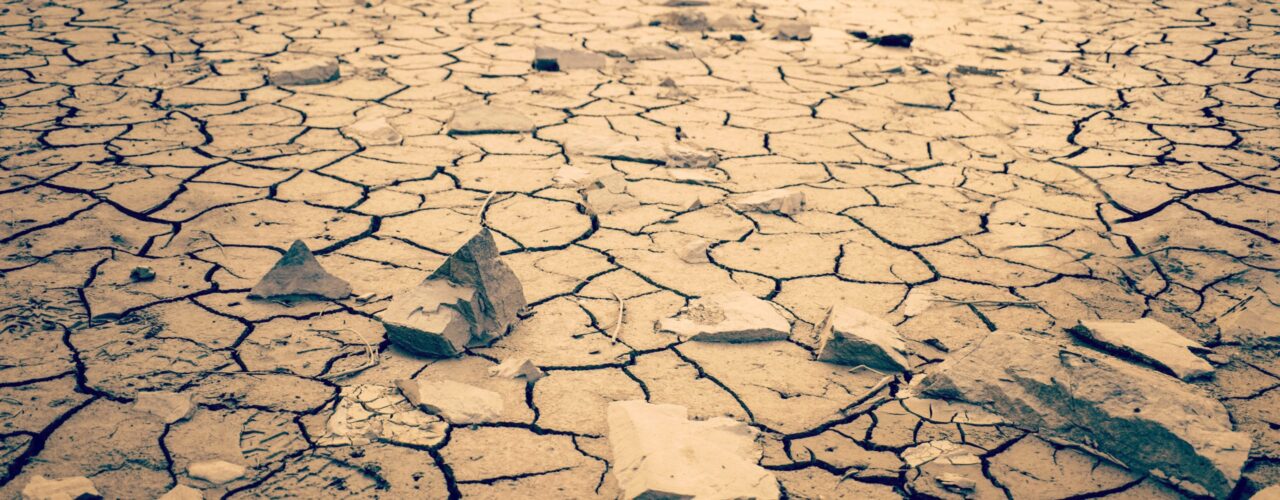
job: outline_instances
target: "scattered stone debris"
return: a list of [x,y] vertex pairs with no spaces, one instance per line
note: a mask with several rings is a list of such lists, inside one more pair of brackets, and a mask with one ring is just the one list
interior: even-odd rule
[[1165,325],[1151,318],[1143,318],[1132,322],[1084,321],[1070,331],[1088,342],[1124,357],[1131,357],[1184,380],[1189,380],[1213,373],[1214,369],[1207,361],[1195,355],[1193,351],[1206,352],[1206,348],[1199,343],[1186,338]]
[[149,267],[135,267],[130,274],[130,280],[134,282],[145,282],[154,281],[156,277],[155,271]]
[[503,412],[503,403],[501,395],[495,392],[450,380],[427,380],[415,379],[398,381],[397,386],[409,401],[414,405],[422,408],[429,413],[441,416],[451,424],[460,425],[490,422],[498,419]]
[[579,140],[572,143],[571,151],[580,154],[614,160],[620,160],[654,164],[675,168],[707,168],[715,166],[719,161],[719,156],[713,151],[702,149],[685,142],[663,141],[650,139],[638,140],[608,138],[610,139],[595,139]]
[[537,366],[529,358],[510,358],[488,369],[488,373],[491,377],[514,378],[524,377],[528,383],[532,384],[546,375],[544,371]]
[[955,72],[962,75],[990,76],[995,77],[1000,76],[1000,70],[982,68],[966,65],[959,65],[955,67]]
[[156,500],[203,500],[204,496],[202,491],[183,484],[178,484]]
[[627,193],[627,183],[625,177],[621,174],[611,174],[600,178],[582,190],[583,195],[587,206],[591,212],[598,215],[612,213],[639,207],[641,204],[639,200]]
[[668,497],[691,498],[734,498],[775,499],[781,496],[777,481],[769,471],[757,465],[761,454],[755,442],[756,431],[744,423],[725,417],[717,417],[703,421],[689,421],[686,407],[667,404],[650,404],[644,401],[618,401],[609,403],[607,412],[608,436],[615,465],[612,471],[625,499]]
[[316,297],[337,300],[350,296],[352,292],[351,286],[345,281],[330,274],[321,266],[309,249],[301,240],[294,242],[284,255],[249,293],[249,298],[275,299],[290,300]]
[[94,498],[101,498],[92,481],[84,476],[58,479],[48,479],[41,475],[35,475],[21,491],[24,500],[75,500],[83,497]]
[[419,285],[395,295],[388,307],[378,315],[386,328],[389,340],[410,352],[433,356],[455,356],[467,347],[485,345],[505,334],[517,320],[518,313],[526,304],[523,288],[513,272],[500,258],[491,233],[487,228],[482,228]]
[[887,35],[867,38],[868,41],[876,45],[886,47],[909,48],[912,44],[914,37],[909,34],[891,34]]
[[188,395],[167,391],[144,391],[138,393],[133,404],[135,410],[152,414],[160,418],[165,424],[170,424],[188,417],[194,407]]
[[311,85],[333,81],[339,78],[340,74],[339,65],[336,59],[328,57],[294,54],[277,59],[268,65],[268,78],[271,84],[284,86],[299,85]]
[[878,317],[854,308],[837,306],[829,309],[825,318],[817,328],[819,342],[817,360],[853,366],[864,366],[878,371],[895,373],[907,371],[911,368],[906,356],[908,352],[905,342],[899,335],[893,325]]
[[187,473],[190,477],[206,481],[214,485],[222,485],[241,478],[247,473],[247,469],[243,466],[222,460],[209,460],[194,463],[188,466]]
[[806,41],[812,38],[811,28],[809,24],[801,22],[787,22],[779,25],[774,38],[778,40],[799,41]]
[[396,388],[377,385],[360,385],[343,388],[333,413],[326,422],[324,435],[317,438],[317,443],[323,446],[361,446],[376,442],[385,442],[411,446],[433,447],[444,440],[448,425],[438,417],[423,413]]
[[1125,362],[1048,340],[997,331],[952,355],[918,383],[917,392],[924,396],[975,405],[1011,423],[1107,453],[1137,471],[1149,472],[1185,490],[1223,498],[1233,489],[1252,444],[1247,434],[1235,432],[1224,405],[1183,382]]
[[603,54],[574,49],[561,49],[539,46],[535,48],[533,68],[539,71],[566,71],[580,69],[599,69],[605,66],[607,59]]
[[792,215],[803,210],[805,202],[804,192],[788,189],[774,189],[741,195],[732,198],[730,204],[737,210]]
[[534,125],[532,120],[517,110],[502,106],[479,105],[461,108],[455,111],[449,122],[449,133],[455,135],[480,134],[522,133],[533,131]]
[[694,300],[674,317],[659,320],[657,330],[674,334],[681,338],[711,342],[752,342],[788,339],[790,332],[790,324],[771,303],[745,292],[738,291],[706,296]]
[[363,146],[379,146],[399,144],[403,139],[401,135],[388,121],[385,117],[374,117],[360,120],[342,129],[344,133],[355,139]]

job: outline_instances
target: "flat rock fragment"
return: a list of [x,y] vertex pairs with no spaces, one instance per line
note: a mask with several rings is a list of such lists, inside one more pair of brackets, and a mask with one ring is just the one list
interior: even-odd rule
[[503,413],[503,401],[501,395],[495,392],[466,384],[448,380],[401,380],[396,384],[411,404],[424,409],[428,412],[442,417],[453,424],[473,424],[494,421]]
[[603,54],[574,49],[558,49],[550,47],[538,46],[535,50],[533,69],[540,71],[565,71],[579,69],[597,69],[605,66],[607,59]]
[[267,299],[294,299],[315,297],[338,300],[350,296],[352,291],[349,283],[328,273],[319,263],[309,249],[301,240],[294,242],[284,255],[249,293],[249,297]]
[[338,79],[340,75],[338,61],[331,57],[292,55],[274,61],[268,65],[268,78],[271,83],[277,85],[310,85],[328,82]]
[[245,476],[247,470],[244,466],[232,463],[222,460],[211,460],[194,463],[188,466],[187,473],[190,477],[206,481],[215,485],[221,485],[241,478]]
[[907,350],[905,342],[890,323],[878,317],[857,309],[846,307],[835,307],[829,310],[822,323],[818,326],[819,344],[817,359],[824,361],[853,366],[862,366],[884,372],[902,372],[910,369],[910,364],[906,358]]
[[922,395],[974,405],[1005,418],[1009,423],[1034,430],[1050,437],[1075,442],[1114,457],[1136,471],[1148,472],[1188,492],[1225,497],[1234,487],[1252,444],[1247,434],[1234,431],[1231,420],[1222,404],[1182,381],[1085,349],[1062,345],[1049,340],[998,331],[953,354],[917,384],[916,390]]
[[458,135],[475,134],[492,134],[523,133],[531,131],[534,127],[533,121],[522,113],[512,108],[501,106],[478,105],[461,108],[455,111],[448,124],[450,134]]
[[1085,340],[1122,355],[1135,358],[1162,371],[1166,371],[1184,380],[1188,380],[1210,374],[1215,370],[1207,361],[1193,354],[1192,350],[1205,351],[1205,347],[1199,343],[1186,338],[1165,325],[1151,318],[1143,318],[1132,322],[1099,321],[1084,321],[1071,331]]
[[680,337],[699,341],[720,342],[750,342],[788,339],[790,332],[790,324],[771,303],[745,292],[738,291],[712,295],[695,299],[676,316],[659,320],[657,330],[674,334]]
[[738,210],[755,212],[774,213],[793,215],[803,210],[805,203],[804,193],[799,191],[787,189],[774,189],[736,196],[729,203]]
[[134,409],[155,415],[167,424],[171,424],[189,416],[193,407],[190,397],[184,394],[167,391],[146,391],[138,393],[133,404]]
[[392,145],[400,143],[403,139],[402,135],[388,121],[385,117],[374,117],[360,120],[342,129],[344,133],[353,138],[365,146],[373,146]]
[[909,34],[891,34],[887,35],[872,37],[863,37],[874,44],[886,47],[909,48],[914,40],[913,36]]
[[812,32],[809,24],[801,22],[787,22],[778,26],[775,35],[775,39],[781,40],[800,41],[810,40],[812,37]]
[[778,498],[780,493],[777,481],[771,473],[758,465],[761,454],[755,442],[756,430],[743,423],[726,417],[717,417],[703,421],[689,421],[686,407],[666,404],[650,404],[644,401],[617,401],[609,403],[607,413],[609,442],[613,453],[614,465],[613,473],[622,492],[621,498],[738,498],[771,499]]
[[488,369],[488,373],[491,377],[514,378],[524,377],[528,383],[533,383],[546,375],[544,371],[527,358],[510,358]]
[[456,356],[467,347],[485,345],[506,333],[517,320],[518,313],[527,305],[523,287],[511,269],[500,259],[491,232],[485,227],[454,253],[418,286],[395,295],[387,308],[379,314],[391,341],[406,350],[423,355],[440,356]]
[[35,475],[21,491],[24,500],[74,500],[86,495],[92,498],[100,498],[99,493],[90,479],[82,476],[57,479],[48,479],[40,475]]
[[202,491],[183,484],[178,484],[156,500],[203,500],[204,496]]

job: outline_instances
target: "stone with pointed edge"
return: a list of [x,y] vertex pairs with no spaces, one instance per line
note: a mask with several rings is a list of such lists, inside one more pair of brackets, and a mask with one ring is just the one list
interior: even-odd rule
[[300,240],[294,242],[285,254],[250,292],[248,297],[268,299],[292,299],[307,298],[342,299],[351,295],[351,287],[347,282],[328,273],[319,263],[305,244]]

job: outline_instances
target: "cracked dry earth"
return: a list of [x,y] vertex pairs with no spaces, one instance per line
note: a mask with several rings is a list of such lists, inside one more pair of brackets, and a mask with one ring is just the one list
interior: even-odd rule
[[[961,421],[919,409],[910,386],[952,354],[997,330],[1065,342],[1078,321],[1153,318],[1205,346],[1215,374],[1189,382],[1223,404],[1252,445],[1232,496],[1243,498],[1280,481],[1279,229],[1280,13],[1262,1],[726,1],[670,3],[527,1],[54,1],[0,6],[0,329],[0,498],[17,498],[37,478],[86,478],[106,498],[156,498],[183,484],[215,497],[298,496],[537,498],[618,497],[605,413],[609,401],[640,400],[686,406],[692,419],[728,416],[759,430],[760,460],[788,497],[1179,498],[1195,493],[1082,447],[1011,424]],[[463,243],[479,223],[489,227],[531,305],[507,336],[448,360],[412,356],[389,343],[377,316],[396,292],[417,283]],[[687,341],[653,327],[699,296],[739,290],[771,300],[793,325],[788,340],[736,344]],[[912,372],[895,377],[815,360],[815,326],[832,305],[858,308],[893,323],[911,351]],[[351,299],[286,302],[248,299],[249,290],[297,238],[308,244],[326,270],[352,283]],[[408,379],[450,379],[497,392],[505,404],[493,422],[453,426],[406,403],[395,383]],[[573,141],[612,143],[636,138],[715,152],[719,162],[690,166],[582,153]],[[485,103],[527,118],[531,131],[451,135],[454,110]],[[269,64],[289,53],[338,60],[338,79],[306,85],[269,84]],[[952,442],[978,457],[981,467],[956,489],[917,458],[929,443]],[[744,210],[734,197],[781,188],[804,194],[805,209],[789,214]],[[604,58],[559,71],[539,71],[531,64],[538,46],[593,52]],[[530,358],[549,374],[534,383],[487,375],[489,367],[510,358]],[[877,46],[849,31],[914,34],[911,48]],[[566,175],[595,179],[614,173],[605,204]],[[245,468],[229,480],[194,466],[213,459]],[[352,125],[379,117],[394,130],[373,140]],[[811,24],[810,35],[775,37],[780,25]],[[706,244],[706,262],[679,257],[692,241]]]

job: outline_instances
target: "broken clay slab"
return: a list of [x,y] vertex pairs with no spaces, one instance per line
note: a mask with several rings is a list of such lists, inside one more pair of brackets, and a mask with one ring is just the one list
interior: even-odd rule
[[454,356],[469,347],[486,345],[504,334],[513,326],[526,303],[523,288],[514,273],[500,258],[491,232],[487,228],[480,230],[419,285],[396,294],[386,309],[378,314],[387,331],[388,339],[398,346],[413,353],[432,356]]
[[742,211],[773,213],[791,215],[802,211],[806,200],[803,192],[789,189],[775,189],[735,196],[730,202],[731,206]]
[[625,499],[647,498],[728,498],[774,499],[780,496],[778,484],[772,473],[758,465],[761,453],[755,441],[756,430],[744,423],[722,416],[703,421],[688,420],[686,407],[667,404],[651,404],[644,401],[614,401],[607,406],[608,437],[614,460],[613,473]]
[[818,327],[819,344],[817,360],[853,366],[863,366],[882,372],[895,373],[907,371],[911,368],[906,356],[908,352],[906,344],[893,325],[880,318],[860,310],[848,307],[832,307]]
[[495,392],[450,380],[427,380],[416,379],[398,381],[397,386],[410,403],[423,409],[429,413],[440,416],[452,424],[459,425],[483,423],[497,420],[503,412],[503,403],[501,395]]
[[455,110],[448,124],[450,135],[526,133],[534,129],[534,124],[532,120],[522,113],[512,108],[502,106],[479,105],[460,108]]
[[1070,331],[1082,339],[1107,351],[1114,352],[1124,357],[1134,358],[1161,371],[1170,373],[1185,381],[1211,374],[1215,368],[1192,351],[1208,351],[1199,343],[1186,338],[1167,326],[1151,318],[1142,318],[1135,321],[1084,321]]
[[307,55],[292,54],[283,56],[268,64],[268,79],[272,84],[285,86],[298,85],[311,85],[333,81],[340,77],[340,72],[337,59],[330,57]]
[[347,282],[328,273],[319,263],[309,249],[301,240],[294,242],[284,255],[249,293],[250,298],[291,300],[305,298],[343,299],[351,295],[351,287]]
[[659,331],[671,333],[685,339],[714,342],[749,342],[783,340],[789,337],[791,325],[772,303],[741,291],[736,291],[702,297],[694,300],[675,317],[659,320],[657,327]]
[[133,404],[135,410],[150,414],[160,418],[165,424],[171,424],[187,417],[191,414],[193,407],[190,397],[184,394],[167,391],[141,391],[137,395]]
[[100,498],[99,493],[90,479],[82,476],[57,479],[48,479],[41,475],[35,475],[21,491],[23,500],[72,500],[87,496],[91,498]]
[[1081,347],[1065,345],[1049,339],[997,331],[955,353],[916,383],[912,390],[923,396],[970,404],[1000,416],[1013,425],[1038,431],[1044,436],[1076,443],[1111,456],[1137,472],[1148,472],[1185,491],[1207,496],[1225,497],[1233,489],[1252,446],[1248,434],[1236,432],[1224,405],[1183,381]]

